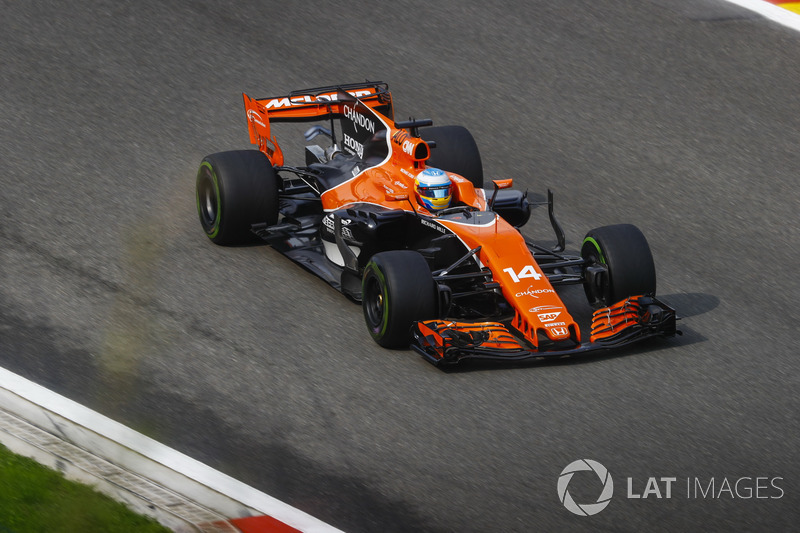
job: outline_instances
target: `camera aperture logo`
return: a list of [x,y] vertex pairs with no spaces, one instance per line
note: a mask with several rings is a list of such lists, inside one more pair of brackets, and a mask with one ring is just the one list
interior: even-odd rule
[[[589,516],[597,514],[607,507],[613,495],[614,486],[612,477],[606,468],[599,462],[589,459],[579,459],[566,466],[559,476],[557,487],[560,500],[567,510],[577,515],[584,516]],[[568,489],[575,473],[581,471],[593,471],[599,479],[602,489],[595,503],[579,503],[575,502]]]

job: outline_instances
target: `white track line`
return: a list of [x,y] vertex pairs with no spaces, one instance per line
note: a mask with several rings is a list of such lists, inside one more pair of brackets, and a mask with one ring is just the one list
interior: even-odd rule
[[261,514],[270,516],[305,533],[341,533],[339,530],[311,516],[179,452],[100,414],[5,369],[0,367],[0,407],[60,438],[130,471],[152,480],[224,514],[231,519]]

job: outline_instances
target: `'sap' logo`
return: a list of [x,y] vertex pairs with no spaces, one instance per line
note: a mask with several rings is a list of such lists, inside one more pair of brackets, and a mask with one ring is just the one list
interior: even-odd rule
[[541,313],[537,315],[540,321],[543,322],[551,322],[556,320],[561,313],[559,312],[552,312],[550,313]]

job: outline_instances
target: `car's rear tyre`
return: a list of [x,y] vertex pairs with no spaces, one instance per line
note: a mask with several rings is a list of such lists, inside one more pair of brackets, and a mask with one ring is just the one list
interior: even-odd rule
[[258,150],[242,150],[216,153],[205,157],[201,163],[196,180],[196,198],[198,212],[201,224],[207,236],[216,244],[225,245],[241,244],[254,241],[258,238],[250,231],[253,224],[264,222],[274,225],[277,221],[279,205],[278,200],[279,179],[267,156]]
[[437,310],[437,291],[427,261],[418,252],[409,250],[397,250],[378,253],[373,256],[365,268],[362,280],[362,305],[366,323],[372,338],[380,345],[387,348],[409,347],[411,326],[417,321],[435,318]]
[[[630,296],[646,294],[654,295],[656,291],[656,275],[654,263],[649,244],[640,230],[635,226],[628,224],[617,224],[598,228],[588,232],[582,243],[581,256],[588,262],[587,281],[583,284],[590,304],[595,305],[609,306]],[[601,274],[593,275],[589,273],[594,265],[603,268]]]
[[461,126],[437,126],[420,129],[420,134],[425,141],[433,141],[437,144],[431,150],[431,154],[425,165],[458,174],[469,180],[477,188],[482,188],[484,180],[482,162],[477,144],[469,131]]

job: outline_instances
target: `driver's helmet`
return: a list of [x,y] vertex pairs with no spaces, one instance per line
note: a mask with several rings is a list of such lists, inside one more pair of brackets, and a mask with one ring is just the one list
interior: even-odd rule
[[415,182],[415,192],[419,203],[432,213],[449,207],[452,195],[452,187],[450,179],[446,173],[440,169],[429,167],[420,172],[416,177]]

